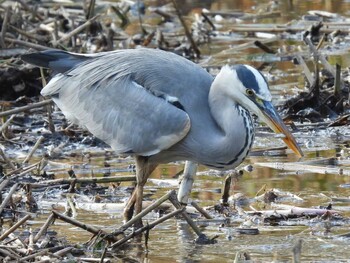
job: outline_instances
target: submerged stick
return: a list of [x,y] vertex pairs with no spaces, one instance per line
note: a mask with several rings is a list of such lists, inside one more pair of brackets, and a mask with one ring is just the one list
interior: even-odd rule
[[32,212],[36,212],[38,209],[38,205],[32,193],[32,189],[31,185],[26,184],[25,187],[26,197],[25,204],[27,211]]
[[52,103],[52,99],[48,99],[43,101],[35,103],[34,103],[21,107],[17,107],[17,108],[6,111],[0,112],[0,117],[2,117],[18,113],[26,111],[34,108],[38,108],[48,104]]
[[235,11],[230,12],[218,11],[204,10],[201,12],[205,12],[206,15],[211,16],[221,16],[227,18],[240,18],[244,16],[245,14],[246,13]]
[[[326,69],[331,73],[335,80],[336,76],[336,71],[333,66],[331,66],[329,62],[327,60],[324,55],[319,52],[313,44],[311,40],[308,36],[309,32],[306,32],[304,35],[304,42],[309,46],[310,50],[314,57],[317,57],[321,62],[325,68]],[[344,86],[344,82],[340,77],[340,83],[342,87]]]
[[[245,33],[250,32],[255,33],[259,32],[276,33],[283,33],[285,32],[293,34],[301,32],[308,30],[307,26],[288,26],[281,24],[266,25],[266,24],[247,24],[243,25],[235,25],[229,29],[233,32],[240,32]],[[325,27],[324,27],[320,29],[320,33],[331,33],[335,31],[335,30],[339,30],[345,33],[349,33],[348,25],[344,25],[341,29],[336,25],[329,24],[325,23]]]
[[92,258],[80,257],[77,259],[81,260],[78,262],[94,263],[110,263],[111,261],[111,260],[107,258],[108,259],[103,259],[103,261],[99,258]]
[[337,63],[336,66],[336,72],[334,88],[334,94],[337,99],[341,99],[342,96],[341,91],[341,68],[340,64]]
[[326,213],[334,214],[338,214],[338,212],[334,210],[323,209],[319,208],[310,208],[296,207],[292,207],[288,209],[263,210],[245,212],[249,215],[260,215],[266,218],[270,217],[274,217],[274,218],[278,217],[283,218],[293,217],[300,216],[321,216],[325,214]]
[[254,45],[255,45],[259,48],[265,52],[269,54],[276,54],[276,51],[273,50],[269,47],[260,41],[259,40],[255,40],[257,41],[254,41]]
[[73,182],[80,183],[101,183],[122,182],[132,182],[136,181],[136,176],[132,175],[128,176],[114,176],[108,177],[88,178],[66,178],[50,180],[45,181],[38,183],[32,183],[30,184],[34,187],[41,187],[44,185],[66,184],[69,184]]
[[[200,238],[204,240],[209,240],[204,233],[203,234],[199,228],[190,217],[185,210],[181,213],[183,217],[191,227],[197,235]],[[172,204],[178,209],[182,208],[182,206],[178,200],[176,196],[169,196],[169,199]]]
[[130,227],[131,226],[136,222],[141,219],[150,212],[158,207],[163,203],[168,200],[170,196],[176,196],[176,194],[175,190],[172,190],[157,200],[152,204],[145,209],[134,217],[119,228],[116,232],[123,231]]
[[138,229],[120,240],[112,244],[111,248],[116,248],[128,241],[130,239],[138,235],[147,230],[152,229],[152,228],[168,219],[177,215],[184,212],[185,211],[185,207],[183,207],[168,214],[154,221],[149,224]]
[[75,204],[72,199],[72,196],[70,195],[68,195],[66,200],[67,202],[67,204],[65,214],[68,214],[70,217],[75,218],[76,218],[77,213]]
[[258,162],[260,163],[255,163],[255,165],[272,168],[274,169],[292,171],[304,171],[317,173],[322,174],[332,174],[345,175],[350,176],[350,170],[341,168],[326,167],[320,166],[309,165],[297,163],[282,163],[278,162],[274,163],[268,163]]
[[232,179],[232,175],[227,175],[225,179],[224,187],[222,197],[222,203],[224,206],[228,206],[228,201],[229,195]]
[[295,263],[300,263],[301,261],[301,254],[302,244],[302,240],[300,239],[299,238],[293,248],[292,253],[293,251],[293,257],[292,262]]
[[195,202],[193,201],[192,200],[191,205],[199,212],[207,219],[213,219],[213,217],[206,211]]
[[270,12],[255,14],[246,14],[238,19],[242,20],[254,20],[266,18],[270,18],[277,17],[281,16],[281,12],[279,11],[274,11]]
[[53,210],[52,212],[56,218],[58,218],[66,222],[85,230],[95,235],[101,234],[100,235],[103,239],[107,239],[108,241],[115,242],[117,241],[117,238],[113,236],[109,235],[104,231],[100,229],[90,225],[85,224],[79,221],[64,215]]
[[326,34],[323,34],[322,37],[319,42],[317,46],[316,47],[317,50],[319,50],[322,46],[327,36]]

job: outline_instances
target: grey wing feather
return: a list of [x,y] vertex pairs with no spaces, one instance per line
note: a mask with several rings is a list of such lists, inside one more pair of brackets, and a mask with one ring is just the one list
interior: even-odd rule
[[[174,80],[170,75],[165,78],[152,70],[152,65],[145,66],[145,59],[139,60],[140,54],[133,52],[129,54],[122,52],[115,52],[105,56],[97,56],[83,63],[64,74],[57,74],[42,91],[42,95],[52,95],[54,100],[68,118],[84,126],[92,133],[110,145],[119,153],[133,153],[146,156],[155,154],[170,147],[184,138],[190,129],[190,118],[186,112],[173,105],[154,93],[176,96],[183,96],[184,91],[180,91],[174,86],[176,82],[182,82],[175,76]],[[149,73],[141,71],[142,67]],[[154,57],[155,63],[160,63]],[[165,73],[161,74],[171,74],[171,72]]]

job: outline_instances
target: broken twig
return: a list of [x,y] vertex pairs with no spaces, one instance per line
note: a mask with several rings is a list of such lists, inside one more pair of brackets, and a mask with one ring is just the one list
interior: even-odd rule
[[19,221],[6,231],[0,236],[0,241],[4,240],[7,237],[17,229],[24,223],[28,220],[31,219],[31,215],[27,215],[25,216],[19,220]]
[[41,107],[48,104],[52,103],[52,99],[48,99],[40,102],[34,103],[21,107],[17,107],[17,108],[6,111],[0,112],[0,117],[9,116],[7,115],[15,114],[26,111],[32,109]]
[[56,218],[58,218],[66,222],[76,226],[89,232],[95,235],[101,234],[100,235],[101,237],[110,241],[115,242],[117,241],[116,237],[110,235],[104,231],[93,226],[82,223],[79,221],[64,215],[53,210],[52,212]]
[[17,189],[18,185],[18,183],[17,183],[13,185],[8,193],[6,197],[3,201],[0,207],[0,214],[1,214],[3,210],[7,205],[11,199],[13,194]]
[[22,163],[24,164],[29,162],[29,161],[33,155],[44,139],[43,135],[42,137],[41,135],[38,140],[37,140],[35,144],[31,150],[28,154],[27,156]]
[[72,182],[81,183],[101,183],[122,182],[131,182],[136,181],[136,176],[132,175],[128,176],[116,176],[106,177],[86,178],[66,178],[43,181],[39,183],[31,183],[31,184],[34,188],[37,187],[41,187],[44,185],[66,184],[71,184]]
[[191,204],[195,209],[199,212],[207,219],[213,219],[213,217],[207,212],[196,203],[197,202],[192,201]]

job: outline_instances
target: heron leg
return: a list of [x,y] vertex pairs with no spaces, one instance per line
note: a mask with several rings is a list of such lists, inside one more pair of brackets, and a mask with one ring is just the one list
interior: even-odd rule
[[124,209],[123,215],[124,219],[125,222],[129,221],[132,217],[134,212],[134,208],[136,199],[136,186],[132,193]]
[[[157,166],[156,164],[150,164],[147,157],[137,156],[136,157],[136,182],[137,180],[136,186],[124,210],[124,220],[129,221],[134,213],[135,211],[135,215],[136,215],[142,211],[143,188],[146,183],[148,178]],[[138,226],[142,226],[142,222],[140,221],[140,222],[134,225]]]
[[196,173],[198,165],[195,163],[191,161],[186,161],[184,171],[183,177],[179,188],[178,197],[179,202],[186,205],[188,202],[189,197],[191,192],[194,180],[194,177]]

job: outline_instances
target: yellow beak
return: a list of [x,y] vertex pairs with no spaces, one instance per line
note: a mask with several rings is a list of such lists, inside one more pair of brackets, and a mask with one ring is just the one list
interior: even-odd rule
[[264,100],[263,105],[257,103],[258,107],[259,107],[263,114],[262,118],[265,123],[275,132],[284,134],[286,136],[282,139],[294,153],[301,157],[303,156],[303,153],[296,141],[294,137],[288,129],[279,115],[274,107],[271,102],[265,101]]

